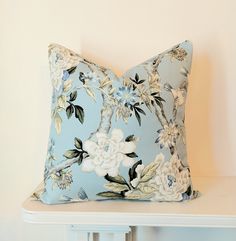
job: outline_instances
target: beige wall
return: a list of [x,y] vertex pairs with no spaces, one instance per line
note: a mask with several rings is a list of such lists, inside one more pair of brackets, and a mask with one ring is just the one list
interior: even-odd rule
[[[133,65],[143,61],[181,41],[188,39],[192,41],[194,46],[193,66],[190,81],[187,108],[187,129],[189,160],[193,175],[236,175],[236,142],[235,137],[236,105],[236,74],[235,67],[236,41],[235,16],[236,2],[232,0],[162,0],[106,0],[92,1],[72,0],[68,1],[56,0],[0,0],[0,113],[0,136],[1,170],[0,181],[1,185],[0,218],[0,241],[9,241],[64,240],[63,229],[55,227],[35,226],[22,223],[20,216],[20,205],[23,200],[42,179],[44,160],[46,149],[50,118],[50,101],[51,87],[48,73],[47,46],[50,42],[56,42],[67,46],[78,51],[101,64],[115,69],[117,73],[121,73]],[[221,236],[204,229],[203,234],[216,241]],[[180,240],[184,230],[172,231],[176,240]],[[161,241],[168,240],[165,229],[161,229]],[[139,237],[151,235],[151,229],[148,233],[140,228]],[[193,230],[190,234],[192,241],[196,235]],[[172,234],[169,229],[168,235]],[[40,238],[38,232],[42,234]]]

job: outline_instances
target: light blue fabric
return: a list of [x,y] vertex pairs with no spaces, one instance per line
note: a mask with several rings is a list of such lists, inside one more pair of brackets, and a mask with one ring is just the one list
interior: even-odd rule
[[49,60],[53,87],[52,108],[52,119],[47,157],[45,167],[44,189],[35,195],[45,203],[50,204],[101,199],[126,199],[160,201],[180,201],[197,197],[197,192],[193,191],[187,159],[185,137],[184,112],[188,81],[192,58],[192,43],[186,41],[132,68],[119,77],[111,70],[87,60],[65,47],[55,44],[49,46]]

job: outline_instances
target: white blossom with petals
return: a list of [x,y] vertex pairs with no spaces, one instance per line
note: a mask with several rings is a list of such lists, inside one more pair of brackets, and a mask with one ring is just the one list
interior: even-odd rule
[[54,88],[58,91],[60,88],[62,84],[63,71],[72,67],[79,63],[81,59],[81,57],[77,54],[70,50],[57,44],[51,44],[49,47],[49,55],[50,71],[52,83]]
[[177,107],[183,105],[185,100],[184,93],[184,89],[181,89],[177,88],[179,89],[171,89],[171,92],[174,98],[175,103]]
[[163,129],[158,130],[159,135],[156,141],[156,143],[159,143],[162,149],[162,147],[163,147],[167,148],[173,146],[175,146],[176,140],[179,135],[180,134],[177,126],[176,123],[171,122],[167,125],[164,125]]
[[153,180],[151,181],[156,184],[158,188],[156,189],[155,194],[152,200],[157,201],[181,201],[183,198],[182,194],[186,192],[188,188],[191,184],[190,173],[188,169],[183,167],[181,163],[181,162],[176,154],[174,154],[169,161],[163,161],[157,169],[156,174]]
[[96,133],[96,141],[90,140],[84,141],[84,149],[88,154],[90,156],[83,160],[82,165],[82,171],[87,172],[95,171],[98,176],[104,176],[107,174],[113,177],[119,175],[119,168],[121,163],[126,167],[131,167],[135,161],[134,159],[127,156],[126,154],[134,152],[136,148],[136,144],[133,140],[128,142],[123,140],[124,135],[121,129],[113,129],[111,133],[111,137],[104,133],[99,133],[101,132]]

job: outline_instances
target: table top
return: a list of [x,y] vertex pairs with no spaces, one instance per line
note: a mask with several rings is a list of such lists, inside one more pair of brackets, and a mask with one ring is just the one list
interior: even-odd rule
[[32,223],[47,224],[69,224],[92,225],[110,225],[149,226],[166,226],[197,227],[236,227],[236,177],[193,177],[193,187],[201,192],[201,196],[194,200],[177,203],[129,201],[93,201],[55,205],[46,205],[29,197],[23,204],[22,213],[24,221]]

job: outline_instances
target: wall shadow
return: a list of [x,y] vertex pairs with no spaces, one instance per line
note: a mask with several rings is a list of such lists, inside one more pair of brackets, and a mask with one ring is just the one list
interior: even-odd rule
[[189,80],[189,89],[186,107],[186,129],[189,164],[193,175],[200,176],[213,176],[222,175],[219,164],[222,164],[222,161],[218,160],[217,155],[222,150],[217,150],[221,138],[225,141],[229,142],[229,136],[225,128],[219,136],[219,131],[224,128],[227,121],[226,94],[226,86],[224,82],[225,78],[223,68],[219,70],[217,67],[222,67],[225,65],[220,65],[218,60],[213,59],[205,53],[201,53],[198,55],[193,57],[192,71]]

